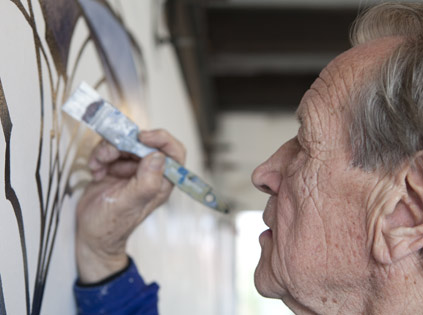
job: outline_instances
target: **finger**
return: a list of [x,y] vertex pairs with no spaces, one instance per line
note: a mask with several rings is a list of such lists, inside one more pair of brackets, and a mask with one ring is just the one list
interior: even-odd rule
[[94,171],[92,173],[93,180],[94,182],[98,182],[102,180],[107,174],[107,170],[106,168],[102,168],[102,169]]
[[93,180],[97,182],[102,180],[107,175],[111,176],[116,178],[127,179],[133,176],[136,172],[137,168],[139,164],[139,159],[136,160],[132,158],[126,159],[120,159],[96,170],[92,171]]
[[139,165],[136,172],[136,176],[131,180],[130,184],[134,190],[134,197],[136,197],[141,204],[146,204],[156,197],[159,193],[164,180],[163,175],[165,163],[165,158],[164,154],[157,152],[149,155],[144,158]]
[[132,177],[136,173],[138,166],[140,162],[139,161],[131,160],[118,160],[110,165],[108,169],[108,174],[115,177],[123,178],[127,178]]
[[160,191],[163,195],[164,197],[162,198],[168,198],[174,186],[174,184],[168,180],[163,180],[161,186]]
[[148,131],[142,131],[139,136],[140,141],[145,144],[152,147],[157,148],[183,165],[185,163],[186,151],[184,145],[165,130],[161,129],[156,130]]
[[103,140],[95,147],[91,155],[88,165],[91,171],[97,171],[101,169],[110,163],[118,159],[121,155],[119,151],[113,146],[107,142]]

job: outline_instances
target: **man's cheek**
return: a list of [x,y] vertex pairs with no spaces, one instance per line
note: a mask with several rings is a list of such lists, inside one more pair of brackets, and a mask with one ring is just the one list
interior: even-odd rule
[[310,297],[316,294],[315,289],[327,278],[328,270],[326,262],[326,258],[325,247],[319,237],[314,238],[316,239],[291,239],[292,243],[285,252],[286,272],[289,277],[288,289],[292,293],[298,297],[298,298],[306,296]]
[[298,208],[295,213],[294,222],[291,230],[292,232],[291,239],[297,251],[303,257],[298,257],[298,259],[309,259],[313,260],[315,259],[325,261],[327,247],[326,240],[326,234],[325,218],[322,212],[324,207],[318,199],[319,192],[317,188],[310,187],[312,188],[304,188],[306,191],[305,195],[302,199]]
[[275,225],[276,229],[276,235],[281,235],[286,234],[288,230],[290,230],[293,226],[295,216],[297,211],[296,202],[289,190],[292,188],[289,186],[293,184],[288,182],[284,182],[280,185],[284,187],[280,191],[278,196],[278,200]]

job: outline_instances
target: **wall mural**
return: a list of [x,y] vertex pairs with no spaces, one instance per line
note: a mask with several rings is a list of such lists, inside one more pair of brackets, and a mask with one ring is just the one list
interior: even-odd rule
[[[0,75],[0,118],[6,146],[4,160],[5,196],[13,208],[20,239],[25,287],[26,313],[33,315],[40,314],[41,306],[59,222],[62,205],[66,197],[71,195],[75,188],[68,182],[72,172],[79,168],[75,160],[69,160],[73,140],[66,144],[66,151],[61,150],[61,138],[63,131],[60,116],[60,106],[69,95],[74,85],[74,77],[88,44],[94,44],[103,72],[103,77],[96,84],[97,88],[105,84],[109,90],[112,102],[119,106],[130,104],[142,104],[142,92],[143,79],[141,50],[125,26],[117,11],[106,0],[39,0],[45,26],[45,40],[47,45],[43,44],[34,13],[35,0],[28,0],[25,4],[19,0],[1,0],[13,2],[32,31],[34,47],[37,62],[38,82],[40,92],[39,109],[41,115],[37,167],[35,174],[38,197],[38,208],[41,226],[39,239],[38,258],[34,286],[31,291],[29,283],[28,256],[22,210],[19,200],[19,194],[24,192],[15,191],[12,184],[13,180],[11,153],[13,129],[13,120],[8,109],[21,105],[7,102],[7,90],[3,89],[1,71]],[[80,47],[74,64],[68,65],[71,43],[77,22],[83,19],[88,29],[88,36]],[[6,314],[6,307],[0,273],[0,315]],[[42,157],[47,153],[48,158],[48,175],[41,172]],[[44,130],[47,124],[47,119],[51,119],[52,130],[46,139]],[[44,94],[46,88],[50,91],[51,99]],[[72,139],[76,139],[77,127],[74,128]],[[46,118],[45,111],[51,111],[51,117]],[[47,182],[42,179],[47,175]]]

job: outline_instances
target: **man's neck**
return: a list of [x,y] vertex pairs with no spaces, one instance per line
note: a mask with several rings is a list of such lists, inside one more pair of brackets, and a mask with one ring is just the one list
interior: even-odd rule
[[[413,315],[423,313],[423,262],[419,258],[409,258],[407,262],[383,267],[376,270],[369,279],[368,284],[363,283],[363,287],[355,292],[347,292],[340,298],[339,291],[335,293],[337,302],[335,305],[326,301],[318,302],[314,305],[305,306],[297,301],[291,296],[285,296],[283,300],[286,305],[292,309],[295,314],[302,315],[313,315],[317,314],[328,315],[334,314],[339,315],[363,314],[368,315],[393,314]],[[332,296],[330,299],[336,300]]]
[[385,278],[375,284],[371,294],[366,301],[365,314],[401,314],[405,315],[410,314],[421,314],[423,309],[423,269],[419,260],[415,261],[407,267],[405,266],[387,266],[384,270]]

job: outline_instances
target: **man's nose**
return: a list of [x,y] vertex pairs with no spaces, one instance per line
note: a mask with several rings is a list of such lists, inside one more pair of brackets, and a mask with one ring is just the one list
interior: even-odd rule
[[256,188],[265,193],[273,195],[278,193],[279,188],[281,179],[281,175],[277,167],[275,168],[274,162],[271,158],[261,164],[253,171],[252,176],[252,182]]

